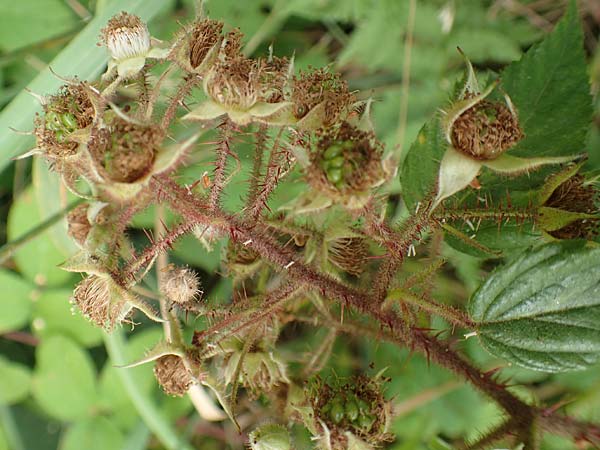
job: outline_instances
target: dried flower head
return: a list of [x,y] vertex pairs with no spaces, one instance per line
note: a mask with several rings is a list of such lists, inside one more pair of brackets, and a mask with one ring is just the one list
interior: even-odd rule
[[284,95],[284,88],[288,75],[288,59],[272,58],[268,61],[263,59],[250,59],[240,55],[235,55],[218,61],[206,75],[203,84],[204,90],[210,99],[201,104],[186,116],[186,119],[209,120],[227,114],[232,121],[240,125],[245,125],[253,121],[282,125],[292,123],[291,110],[291,103],[283,101]]
[[133,305],[129,303],[126,297],[120,295],[114,282],[107,276],[101,276],[92,274],[83,279],[75,288],[71,300],[79,309],[85,317],[98,326],[109,331],[126,319],[132,310]]
[[239,56],[218,63],[208,75],[204,84],[206,93],[216,102],[220,104],[244,110],[251,108],[261,98],[261,88],[260,81],[262,68],[258,61]]
[[137,16],[123,11],[109,20],[106,27],[101,30],[100,43],[108,48],[111,55],[116,61],[120,61],[146,55],[150,49],[150,35],[146,24]]
[[167,395],[178,396],[182,396],[186,394],[189,388],[195,381],[193,375],[187,368],[182,358],[178,356],[170,354],[161,357],[157,359],[153,370],[156,378],[159,384]]
[[242,53],[242,44],[243,34],[239,28],[235,28],[226,34],[222,44],[221,53],[221,60],[225,61],[239,57]]
[[451,133],[451,139],[455,149],[475,158],[486,160],[496,158],[524,137],[516,116],[505,104],[483,100],[461,114],[454,122]]
[[195,69],[201,65],[205,60],[210,50],[220,43],[223,23],[215,20],[206,19],[195,23],[190,35],[189,50],[189,60],[191,67]]
[[115,118],[108,127],[99,129],[92,135],[89,145],[90,152],[102,175],[110,180],[123,183],[132,183],[150,172],[164,135],[161,129],[157,126],[144,126],[131,123],[119,118]]
[[223,23],[221,22],[209,19],[195,21],[195,22],[183,28],[179,33],[166,58],[176,63],[184,70],[191,73],[204,74],[217,59],[223,38],[222,35]]
[[161,291],[166,298],[172,303],[184,308],[188,305],[195,303],[202,294],[200,287],[200,282],[196,273],[192,270],[186,267],[178,267],[170,265],[165,268],[161,278]]
[[323,69],[317,69],[309,72],[305,72],[294,78],[291,98],[295,118],[299,120],[298,127],[305,129],[316,129],[333,125],[352,109],[352,105],[356,100],[354,95],[348,91],[347,84],[338,73],[331,73]]
[[[519,125],[517,111],[509,96],[505,94],[505,104],[486,100],[500,82],[491,83],[484,91],[480,90],[476,74],[470,61],[465,57],[467,68],[466,80],[458,97],[447,110],[442,111],[441,128],[448,145],[440,164],[438,175],[437,195],[430,207],[430,211],[439,206],[443,200],[460,191],[473,183],[483,166],[505,175],[517,175],[530,172],[544,165],[562,163],[574,160],[577,156],[538,157],[525,158],[509,155],[507,151],[525,137]],[[422,134],[417,138],[417,142],[423,141],[426,137]]]

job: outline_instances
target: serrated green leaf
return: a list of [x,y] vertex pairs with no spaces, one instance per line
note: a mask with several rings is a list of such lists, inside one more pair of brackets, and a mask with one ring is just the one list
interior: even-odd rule
[[518,258],[494,272],[474,294],[469,304],[470,317],[476,322],[481,344],[493,354],[527,368],[548,372],[583,369],[597,361],[600,355],[600,248],[585,248],[583,242],[564,242],[545,245],[526,252]]
[[442,128],[438,117],[433,117],[421,130],[406,156],[402,167],[400,180],[402,187],[403,198],[410,211],[416,210],[417,203],[429,195],[435,194],[435,187],[441,161],[447,148],[447,143],[443,134]]
[[0,270],[0,286],[2,286],[2,314],[0,314],[0,332],[4,332],[18,329],[24,326],[28,321],[31,309],[31,297],[33,289],[31,285],[16,274],[6,270]]
[[40,406],[50,415],[60,420],[76,420],[91,414],[98,399],[96,387],[96,373],[92,362],[88,354],[78,345],[67,337],[56,335],[42,341],[36,352],[36,366],[33,381],[33,395]]
[[34,303],[32,327],[38,336],[44,337],[59,333],[69,337],[82,345],[86,347],[92,347],[101,343],[102,337],[101,330],[93,325],[81,315],[80,311],[72,306],[69,300],[72,293],[72,290],[50,290],[43,293]]
[[[492,250],[500,252],[504,255],[512,255],[520,252],[524,249],[540,243],[542,243],[542,235],[536,230],[532,224],[517,224],[513,223],[505,224],[487,222],[480,225],[474,230],[466,225],[459,228],[459,230],[465,233],[484,246]],[[460,252],[473,256],[483,258],[488,258],[491,256],[469,245],[449,234],[445,234],[445,242]]]
[[94,450],[119,449],[123,447],[124,437],[122,433],[112,421],[101,416],[90,419],[79,421],[70,426],[63,438],[61,444],[61,450],[81,450],[79,449]]
[[586,137],[592,118],[592,102],[588,80],[586,60],[583,45],[583,35],[575,2],[571,2],[566,14],[550,35],[540,43],[532,47],[520,61],[510,65],[501,75],[502,86],[516,107],[525,136],[510,152],[514,155],[526,157],[548,155],[564,155],[580,153],[584,147]]
[[29,392],[31,381],[31,373],[28,367],[11,361],[1,356],[0,357],[0,378],[2,381],[0,384],[0,404],[4,405],[18,402],[25,398]]

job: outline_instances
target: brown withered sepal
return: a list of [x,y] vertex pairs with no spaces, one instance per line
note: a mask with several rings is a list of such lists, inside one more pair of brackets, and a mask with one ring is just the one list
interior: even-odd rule
[[191,67],[196,68],[203,62],[211,48],[219,41],[223,27],[223,23],[221,22],[209,19],[205,19],[195,23],[191,32],[189,55],[189,60]]
[[86,203],[77,206],[67,214],[68,234],[69,236],[81,245],[84,245],[92,225],[89,221],[87,215],[89,205]]

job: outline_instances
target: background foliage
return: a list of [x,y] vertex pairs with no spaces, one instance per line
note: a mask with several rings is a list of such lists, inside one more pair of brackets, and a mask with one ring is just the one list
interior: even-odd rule
[[[445,101],[464,64],[455,47],[460,46],[481,72],[499,70],[548,33],[565,9],[562,1],[421,0],[412,19],[408,2],[393,0],[217,0],[207,3],[211,17],[241,28],[247,37],[247,50],[263,55],[272,41],[278,55],[295,53],[297,69],[328,64],[343,72],[351,87],[375,98],[374,121],[379,137],[403,156],[421,128]],[[23,246],[0,267],[0,449],[128,449],[161,448],[135,410],[126,388],[127,382],[115,366],[139,357],[158,340],[162,330],[147,323],[130,333],[121,362],[109,359],[101,332],[71,310],[68,299],[78,278],[55,267],[74,251],[63,220]],[[32,141],[7,129],[9,125],[25,131],[31,127],[35,103],[22,89],[27,85],[40,94],[51,93],[62,82],[49,75],[48,62],[58,74],[96,77],[106,56],[95,44],[98,30],[113,13],[125,8],[149,20],[152,35],[169,40],[178,22],[193,17],[193,1],[24,0],[0,4],[0,108],[0,227],[0,241],[14,241],[72,201],[42,160],[10,162],[12,157],[26,150]],[[498,419],[498,409],[444,370],[394,347],[365,340],[338,340],[328,370],[343,375],[386,365],[393,380],[386,393],[394,400],[397,417],[393,428],[398,439],[388,446],[394,449],[431,449],[435,438],[473,437]],[[181,434],[200,448],[241,448],[241,441],[231,424],[205,423],[194,416],[189,400],[165,397],[157,388],[150,365],[127,370],[139,390]],[[600,421],[600,373],[596,370],[557,375],[507,368],[513,384],[532,383],[524,394],[545,402],[569,397],[568,412],[584,418]],[[482,261],[447,246],[443,250],[451,264],[435,291],[450,304],[462,305],[481,280]],[[199,269],[208,298],[226,298],[232,286],[219,276],[220,246],[209,253],[188,237],[175,246],[173,259]],[[596,95],[600,81],[600,51],[596,51],[600,8],[592,1],[581,1],[580,10],[583,19],[590,78]],[[581,140],[591,155],[587,168],[600,169],[600,103],[596,97],[596,125],[590,132],[577,121],[577,115],[561,119],[581,128]],[[500,363],[485,353],[473,339],[456,343],[483,367],[497,367]],[[208,167],[209,151],[199,153],[196,163],[181,174],[182,181],[192,181]],[[556,103],[532,105],[531,116],[568,107],[570,99],[556,95]],[[230,183],[225,208],[235,209],[244,189],[243,183]],[[275,201],[282,203],[296,195],[298,187],[290,182]],[[543,444],[545,449],[567,449],[570,445],[554,437]],[[151,227],[154,219],[151,210],[136,219],[138,227]],[[408,26],[415,33],[409,57],[404,44]],[[284,350],[294,354],[310,349],[308,342],[304,348],[290,346]],[[505,78],[507,85],[520,75],[512,71]],[[569,73],[556,75],[565,83],[571,78]],[[242,165],[247,169],[252,161],[242,158]],[[392,195],[400,193],[400,185],[394,185]],[[311,338],[316,342],[324,337],[318,333]],[[132,237],[144,243],[143,233]],[[540,68],[540,76],[547,74],[547,68]],[[519,94],[510,92],[517,103]]]

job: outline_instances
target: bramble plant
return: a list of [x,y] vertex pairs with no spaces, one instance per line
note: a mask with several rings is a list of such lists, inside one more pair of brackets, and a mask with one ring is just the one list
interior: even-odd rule
[[[158,321],[165,334],[149,351],[118,371],[152,363],[156,380],[168,396],[190,396],[202,417],[233,422],[251,449],[300,449],[298,434],[310,433],[312,445],[324,449],[375,449],[394,441],[393,417],[399,413],[385,387],[394,380],[381,359],[368,370],[339,373],[323,370],[336,356],[336,341],[344,337],[407,349],[448,370],[499,406],[493,425],[464,441],[438,438],[429,448],[486,449],[498,442],[516,449],[539,449],[545,433],[560,435],[579,448],[600,447],[600,425],[568,416],[555,404],[540,404],[510,382],[502,368],[513,366],[551,373],[587,369],[600,358],[600,221],[597,182],[586,166],[585,137],[591,121],[592,109],[581,30],[574,1],[561,21],[544,40],[498,74],[478,73],[463,50],[464,75],[403,157],[379,141],[371,112],[378,107],[329,68],[294,69],[294,58],[270,54],[250,59],[243,51],[241,31],[202,15],[180,29],[170,43],[155,40],[140,17],[123,11],[110,19],[99,38],[110,54],[108,68],[98,81],[67,80],[60,91],[42,98],[43,112],[35,119],[36,148],[26,154],[42,156],[79,201],[67,214],[68,233],[79,248],[60,267],[82,275],[71,296],[73,307],[108,334]],[[489,273],[463,308],[447,303],[435,287],[447,265],[441,246],[488,261]],[[186,236],[221,260],[220,270],[232,283],[231,295],[220,295],[214,286],[203,287],[198,273],[172,256],[172,249]],[[151,209],[157,219],[144,247],[128,235],[138,217]],[[241,159],[251,158],[249,176],[245,176],[243,206],[235,211],[227,206],[232,183],[240,183]],[[461,348],[475,341],[494,357],[495,365],[482,365]],[[205,172],[196,168],[197,153],[209,154],[214,168]],[[400,180],[401,196],[390,195],[389,186]],[[193,175],[193,183],[181,183],[181,171]]]

